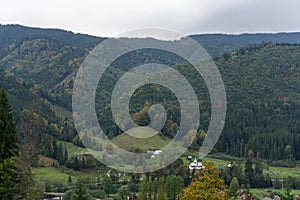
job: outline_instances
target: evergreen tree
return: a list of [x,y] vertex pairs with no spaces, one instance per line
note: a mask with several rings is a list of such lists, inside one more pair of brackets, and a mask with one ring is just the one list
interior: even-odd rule
[[15,124],[13,119],[12,112],[8,102],[8,99],[4,91],[5,90],[0,89],[0,195],[1,199],[26,199],[26,196],[24,192],[25,183],[24,174],[24,166],[21,164],[18,137]]
[[5,90],[0,89],[0,161],[18,155],[19,151],[19,144],[18,137],[14,120],[13,121],[13,116],[11,107],[9,105],[8,99],[4,91]]
[[57,160],[58,156],[58,152],[57,141],[58,140],[54,139],[52,145],[53,149],[53,153],[52,158]]
[[176,199],[176,198],[181,192],[184,185],[184,181],[182,177],[178,176],[177,176],[171,175],[173,176],[168,176],[166,180],[166,186],[164,190],[166,190],[167,195],[168,199]]
[[64,152],[64,158],[63,159],[65,164],[68,160],[68,156],[67,147]]
[[70,174],[68,178],[68,183],[72,183],[72,179]]
[[85,158],[83,154],[81,161],[81,168],[84,169],[86,168]]
[[77,182],[76,185],[76,187],[72,196],[72,200],[89,200],[91,199],[87,189],[83,183],[83,179],[80,177]]
[[57,159],[59,164],[62,165],[64,164],[64,157],[62,143],[59,143],[57,150]]
[[19,157],[12,157],[2,160],[0,163],[0,195],[1,199],[29,199],[26,196],[24,189],[26,186],[26,181],[25,177],[24,164],[23,166]]
[[249,150],[248,155],[248,157],[245,164],[245,168],[244,170],[245,174],[245,178],[248,184],[250,184],[250,186],[254,186],[254,175],[253,164],[252,160],[253,156],[254,155],[252,150]]

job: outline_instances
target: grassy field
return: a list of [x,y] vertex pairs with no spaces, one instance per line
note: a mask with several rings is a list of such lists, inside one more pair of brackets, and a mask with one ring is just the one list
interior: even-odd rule
[[67,185],[68,179],[70,174],[72,176],[72,180],[75,181],[80,174],[71,170],[66,170],[66,171],[52,167],[39,167],[37,168],[33,168],[33,170],[32,170],[35,180],[38,184],[43,184],[47,182],[54,183],[58,182],[64,185]]
[[139,138],[131,136],[132,135],[138,135],[145,136],[149,134],[149,135],[153,135],[154,130],[150,128],[146,128],[141,131],[138,129],[134,128],[130,130],[130,135],[124,133],[112,139],[113,144],[114,143],[121,148],[127,150],[133,150],[138,149],[144,151],[151,149],[159,149],[169,143],[170,139],[161,137],[158,133],[153,136],[148,138]]
[[58,183],[65,186],[69,184],[68,183],[69,176],[71,176],[72,182],[75,183],[79,177],[82,177],[90,182],[96,182],[97,172],[95,171],[74,171],[74,170],[63,167],[56,168],[54,167],[35,167],[37,168],[32,168],[32,172],[34,176],[35,181],[37,185],[42,187],[46,184],[44,183],[49,183],[53,184]]
[[292,176],[294,177],[297,176],[299,177],[300,175],[300,169],[299,167],[291,168],[276,167],[270,166],[269,169],[269,173],[272,178],[280,178],[280,179],[285,177]]
[[69,157],[73,156],[76,153],[83,153],[89,151],[85,148],[84,148],[77,146],[70,142],[68,142],[60,141],[60,144],[61,142],[64,149],[67,148],[68,153]]
[[227,166],[230,162],[226,160],[222,160],[214,158],[206,157],[203,159],[203,162],[213,162],[216,166],[218,168],[223,168],[227,167]]

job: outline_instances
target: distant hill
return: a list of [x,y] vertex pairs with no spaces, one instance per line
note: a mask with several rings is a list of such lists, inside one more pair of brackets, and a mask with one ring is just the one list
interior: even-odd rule
[[236,35],[224,34],[204,34],[190,35],[190,37],[200,43],[212,56],[212,57],[216,56],[225,51],[231,51],[248,44],[257,44],[265,42],[282,43],[296,44],[300,44],[300,32],[295,32],[293,33],[273,33],[275,34],[267,33],[245,34]]
[[36,39],[47,38],[67,45],[85,48],[92,48],[103,40],[104,38],[97,37],[84,34],[74,34],[74,32],[57,29],[47,29],[27,27],[20,25],[0,25],[0,58],[4,56],[9,50],[10,46],[14,44],[16,45],[26,40],[31,40]]

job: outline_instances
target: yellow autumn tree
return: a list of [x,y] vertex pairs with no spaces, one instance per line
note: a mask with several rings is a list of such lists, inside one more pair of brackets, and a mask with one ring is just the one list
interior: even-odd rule
[[202,164],[206,167],[200,171],[195,173],[195,177],[189,186],[184,189],[183,190],[183,194],[179,196],[179,200],[226,200],[231,199],[227,192],[225,190],[228,186],[224,184],[224,180],[220,177],[220,171],[216,169],[215,165],[210,162],[206,162]]

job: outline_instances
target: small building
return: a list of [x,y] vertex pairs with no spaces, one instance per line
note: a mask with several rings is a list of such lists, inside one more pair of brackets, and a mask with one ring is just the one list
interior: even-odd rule
[[226,166],[229,168],[233,168],[234,166],[233,162],[230,163]]
[[189,169],[192,170],[200,170],[205,168],[200,160],[199,162],[195,159],[194,161],[189,164]]

